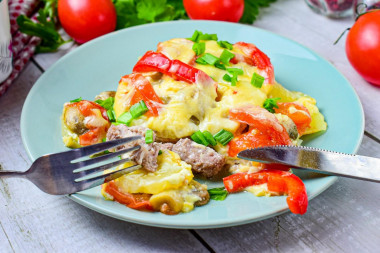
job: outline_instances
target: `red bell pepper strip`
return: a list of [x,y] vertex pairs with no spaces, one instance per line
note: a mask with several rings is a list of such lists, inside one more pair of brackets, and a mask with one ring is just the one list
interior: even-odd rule
[[142,100],[143,100],[149,109],[149,112],[154,116],[158,116],[158,110],[163,104],[162,100],[159,97],[154,90],[154,89],[149,80],[139,73],[134,73],[132,74],[123,76],[120,82],[124,82],[128,84],[133,86],[133,91],[134,93],[129,103],[129,107],[137,103]]
[[256,173],[240,173],[234,174],[224,178],[223,181],[225,188],[230,193],[238,192],[243,190],[249,186],[258,185],[267,183],[268,191],[275,192],[281,194],[288,194],[287,201],[290,211],[294,213],[303,215],[307,211],[308,201],[306,189],[304,183],[295,175],[289,172],[277,170],[263,170]]
[[93,115],[94,115],[93,109],[99,109],[104,119],[108,121],[109,120],[108,118],[106,109],[99,105],[94,102],[86,100],[81,100],[81,101],[74,103],[68,104],[68,106],[72,107],[76,107],[81,113],[83,116],[87,117]]
[[146,194],[142,193],[136,194],[124,193],[120,192],[118,188],[115,183],[111,181],[104,186],[104,191],[114,197],[114,200],[120,203],[125,205],[130,208],[140,210],[149,211],[153,211],[153,208],[149,201],[151,194]]
[[296,103],[290,102],[286,102],[288,103],[277,103],[278,107],[279,108],[274,108],[276,113],[280,113],[286,115],[293,120],[293,121],[297,127],[298,132],[299,132],[301,136],[309,126],[312,120],[311,117],[309,110],[304,106]]
[[170,76],[174,79],[183,81],[187,82],[191,84],[196,82],[197,80],[201,78],[206,81],[214,83],[211,77],[209,77],[206,73],[187,64],[178,60],[172,60],[163,54],[151,51],[148,51],[137,63],[133,68],[133,72],[146,72],[157,71]]

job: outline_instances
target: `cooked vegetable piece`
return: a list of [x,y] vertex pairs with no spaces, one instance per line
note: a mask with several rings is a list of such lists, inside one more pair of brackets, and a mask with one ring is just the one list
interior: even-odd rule
[[254,185],[258,185],[267,183],[268,191],[275,192],[281,194],[288,194],[287,201],[290,210],[294,213],[303,215],[307,211],[308,201],[306,189],[301,179],[300,179],[295,175],[289,172],[277,170],[263,170],[256,173],[237,173],[224,178],[223,182],[228,192],[231,193],[241,191],[245,189],[246,187]]

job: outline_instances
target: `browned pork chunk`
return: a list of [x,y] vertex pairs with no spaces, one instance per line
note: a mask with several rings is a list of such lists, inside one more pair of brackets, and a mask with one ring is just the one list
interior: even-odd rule
[[210,177],[214,176],[219,173],[225,163],[225,158],[214,150],[205,146],[198,144],[194,142],[189,139],[181,139],[173,146],[172,151],[178,154],[182,160],[191,165],[193,171],[203,176]]
[[[142,165],[146,170],[154,172],[158,169],[157,159],[158,153],[162,146],[156,143],[145,144],[145,138],[142,138],[135,141],[130,142],[117,149],[126,149],[138,145],[142,146],[140,149],[126,154],[121,157],[125,158],[129,158],[134,161],[138,164]],[[119,124],[121,125],[112,125],[109,129],[107,133],[107,140],[111,140],[123,138],[140,135],[140,136],[145,137],[145,134],[148,128],[140,126],[129,127],[125,125]],[[155,135],[153,132],[153,140],[155,139]]]

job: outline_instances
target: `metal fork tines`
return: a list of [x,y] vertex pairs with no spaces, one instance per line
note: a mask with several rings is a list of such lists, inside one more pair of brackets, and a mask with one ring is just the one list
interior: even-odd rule
[[85,160],[83,159],[90,156],[142,138],[141,136],[133,136],[88,146],[59,153],[44,155],[35,160],[29,169],[24,172],[0,170],[0,177],[18,177],[25,178],[33,182],[39,188],[43,191],[50,194],[59,195],[69,194],[73,193],[97,186],[115,179],[121,176],[141,168],[141,165],[134,165],[116,170],[112,168],[130,161],[128,158],[124,159],[115,160],[115,158],[125,153],[134,151],[140,149],[139,145],[106,154]]

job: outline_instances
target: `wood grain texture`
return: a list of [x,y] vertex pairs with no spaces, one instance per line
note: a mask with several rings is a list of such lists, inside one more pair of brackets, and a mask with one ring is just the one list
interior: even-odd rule
[[[106,249],[110,252],[144,252],[154,250],[158,252],[176,252],[187,249],[197,252],[207,252],[206,248],[187,230],[175,230],[154,228],[128,223],[104,216],[81,206],[64,197],[51,196],[44,193],[28,181],[20,179],[0,179],[0,252],[8,251],[25,252],[96,252]],[[0,100],[0,126],[2,133],[0,140],[0,163],[4,169],[13,170],[26,170],[31,164],[22,145],[19,126],[19,121],[23,102],[30,88],[41,73],[33,64],[29,64],[14,84]]]
[[[305,215],[301,216],[289,213],[273,218],[251,224],[230,228],[206,230],[197,230],[200,236],[217,252],[378,252],[380,248],[380,212],[379,208],[380,198],[380,184],[340,178],[334,185],[314,199],[310,201],[308,211]],[[369,138],[365,137],[358,154],[380,157],[380,145]]]

